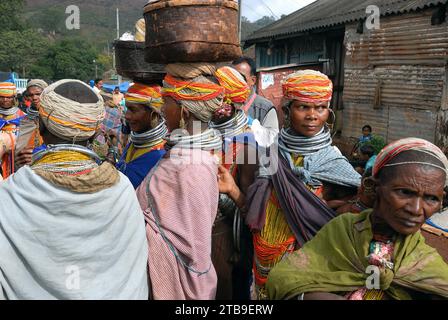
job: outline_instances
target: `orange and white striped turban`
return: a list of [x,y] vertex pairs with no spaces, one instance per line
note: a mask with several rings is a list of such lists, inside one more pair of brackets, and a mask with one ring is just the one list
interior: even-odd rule
[[8,82],[4,82],[0,83],[0,96],[3,97],[12,97],[16,96],[17,92],[16,86],[12,83]]
[[176,69],[188,71],[187,73],[196,75],[196,77],[187,79],[175,77],[169,72],[165,78],[162,93],[164,97],[170,97],[178,102],[182,106],[188,109],[198,119],[203,122],[209,122],[216,111],[223,105],[224,97],[224,88],[218,84],[215,78],[201,69],[201,65],[194,66],[184,65],[175,65],[167,65],[167,71],[172,69],[176,72]]
[[[68,79],[55,82],[44,90],[41,96],[41,104],[39,110],[39,115],[47,128],[53,135],[69,141],[83,141],[87,140],[94,135],[105,117],[105,110],[103,97],[92,90],[88,85],[81,81]],[[82,96],[84,90],[84,95],[96,95],[96,101],[92,98],[92,102],[88,103],[82,103],[70,99],[57,93],[56,90],[59,86],[68,86],[76,87]]]
[[184,100],[191,101],[205,101],[214,99],[218,97],[224,93],[224,88],[219,85],[212,82],[196,82],[195,79],[189,80],[191,79],[186,80],[175,78],[169,74],[167,74],[164,80],[164,84],[163,93],[164,96],[169,96],[178,101]]
[[251,90],[249,86],[242,75],[238,71],[230,67],[226,66],[218,69],[215,75],[221,85],[225,90],[225,99],[231,102],[241,104],[245,103],[250,96]]
[[324,74],[318,71],[312,70],[301,70],[286,77],[282,84],[284,98],[296,100],[308,103],[315,103],[330,102],[332,98],[333,86],[332,81]]
[[164,102],[162,95],[162,88],[157,85],[147,85],[139,83],[134,83],[128,90],[125,96],[126,103],[132,103],[145,105],[150,107],[156,111],[156,112],[160,113],[162,107]]

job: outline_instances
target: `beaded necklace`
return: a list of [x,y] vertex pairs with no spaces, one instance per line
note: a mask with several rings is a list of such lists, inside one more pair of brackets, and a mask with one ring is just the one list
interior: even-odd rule
[[29,108],[28,106],[26,110],[26,114],[27,114],[29,119],[34,120],[38,118],[39,114],[38,110],[34,108],[31,106]]
[[224,138],[232,138],[240,134],[244,133],[247,127],[248,119],[243,110],[237,110],[234,116],[229,120],[221,124],[216,124],[212,122],[209,123],[209,127],[217,130],[222,134]]
[[333,143],[332,142],[330,131],[328,127],[324,127],[316,136],[312,137],[306,137],[293,134],[291,128],[283,129],[282,130],[280,135],[279,148],[289,153],[298,154],[305,156],[312,154],[329,146]]
[[197,135],[182,135],[178,134],[176,135],[170,134],[172,135],[167,136],[167,144],[172,147],[176,147],[186,149],[201,149],[207,151],[220,151],[222,148],[222,140],[219,131],[210,128]]
[[140,149],[153,147],[162,143],[168,131],[165,120],[163,120],[157,127],[150,130],[141,134],[136,133],[132,131],[130,138],[135,148]]
[[10,116],[16,114],[19,110],[19,108],[17,107],[13,107],[8,109],[0,108],[0,114],[6,116]]
[[34,170],[40,170],[52,173],[71,175],[78,175],[88,173],[97,168],[100,162],[100,158],[92,151],[82,146],[76,145],[49,145],[47,148],[33,155],[33,159],[31,167]]

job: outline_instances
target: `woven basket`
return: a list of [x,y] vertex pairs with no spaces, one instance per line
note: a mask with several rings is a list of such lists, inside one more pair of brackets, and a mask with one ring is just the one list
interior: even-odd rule
[[146,23],[146,61],[156,63],[195,62],[218,62],[234,60],[242,55],[238,34],[238,5],[236,1],[228,0],[161,0],[146,5],[144,12]]
[[144,58],[145,54],[145,46],[144,42],[128,41],[122,41],[118,40],[114,42],[116,57],[116,67],[118,74],[134,80],[134,81],[146,83],[158,83],[162,81],[166,73],[164,65],[158,64],[147,63]]

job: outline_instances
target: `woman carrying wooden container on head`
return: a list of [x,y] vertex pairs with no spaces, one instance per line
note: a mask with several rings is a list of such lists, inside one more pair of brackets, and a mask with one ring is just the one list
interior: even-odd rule
[[168,73],[164,80],[163,93],[165,102],[162,110],[170,133],[167,137],[167,146],[171,148],[152,170],[137,190],[137,194],[145,216],[149,254],[148,270],[152,288],[152,298],[158,300],[206,300],[215,299],[217,287],[217,275],[211,259],[212,227],[217,213],[219,196],[218,175],[219,158],[214,153],[221,155],[222,141],[219,132],[208,127],[212,115],[223,105],[224,91],[213,76],[217,68],[210,64],[171,64],[166,67]]

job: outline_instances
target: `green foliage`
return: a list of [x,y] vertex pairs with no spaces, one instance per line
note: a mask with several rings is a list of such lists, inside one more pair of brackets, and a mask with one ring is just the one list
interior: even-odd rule
[[65,26],[66,15],[65,14],[65,9],[62,7],[52,6],[54,7],[49,7],[44,10],[38,11],[33,13],[29,16],[27,20],[31,26],[35,29],[40,29],[46,32],[51,33],[63,33],[67,30]]
[[3,30],[16,31],[23,30],[24,24],[21,18],[20,14],[23,10],[24,6],[24,0],[0,0],[0,30],[5,31]]
[[[50,47],[38,62],[38,67],[33,69],[33,73],[44,72],[51,76],[50,78],[54,80],[58,80],[66,78],[77,79],[86,81],[95,77],[95,65],[93,61],[97,59],[97,53],[95,47],[88,43],[80,39],[74,39],[66,39],[58,41]],[[104,71],[104,67],[100,64],[97,72],[100,74]]]
[[21,73],[26,73],[37,61],[39,56],[43,55],[48,45],[48,40],[35,31],[30,29],[20,31],[4,31],[0,32],[0,37],[1,41],[0,46],[0,70],[5,71],[15,71]]
[[370,141],[363,143],[360,147],[363,145],[370,145],[374,148],[375,152],[375,154],[378,154],[386,145],[386,143],[384,139],[380,136],[376,135],[372,135],[372,139]]
[[271,17],[265,16],[258,20],[254,22],[250,22],[247,18],[243,16],[241,22],[242,39],[244,40],[245,39],[250,35],[259,29],[268,25],[276,21],[274,17]]

